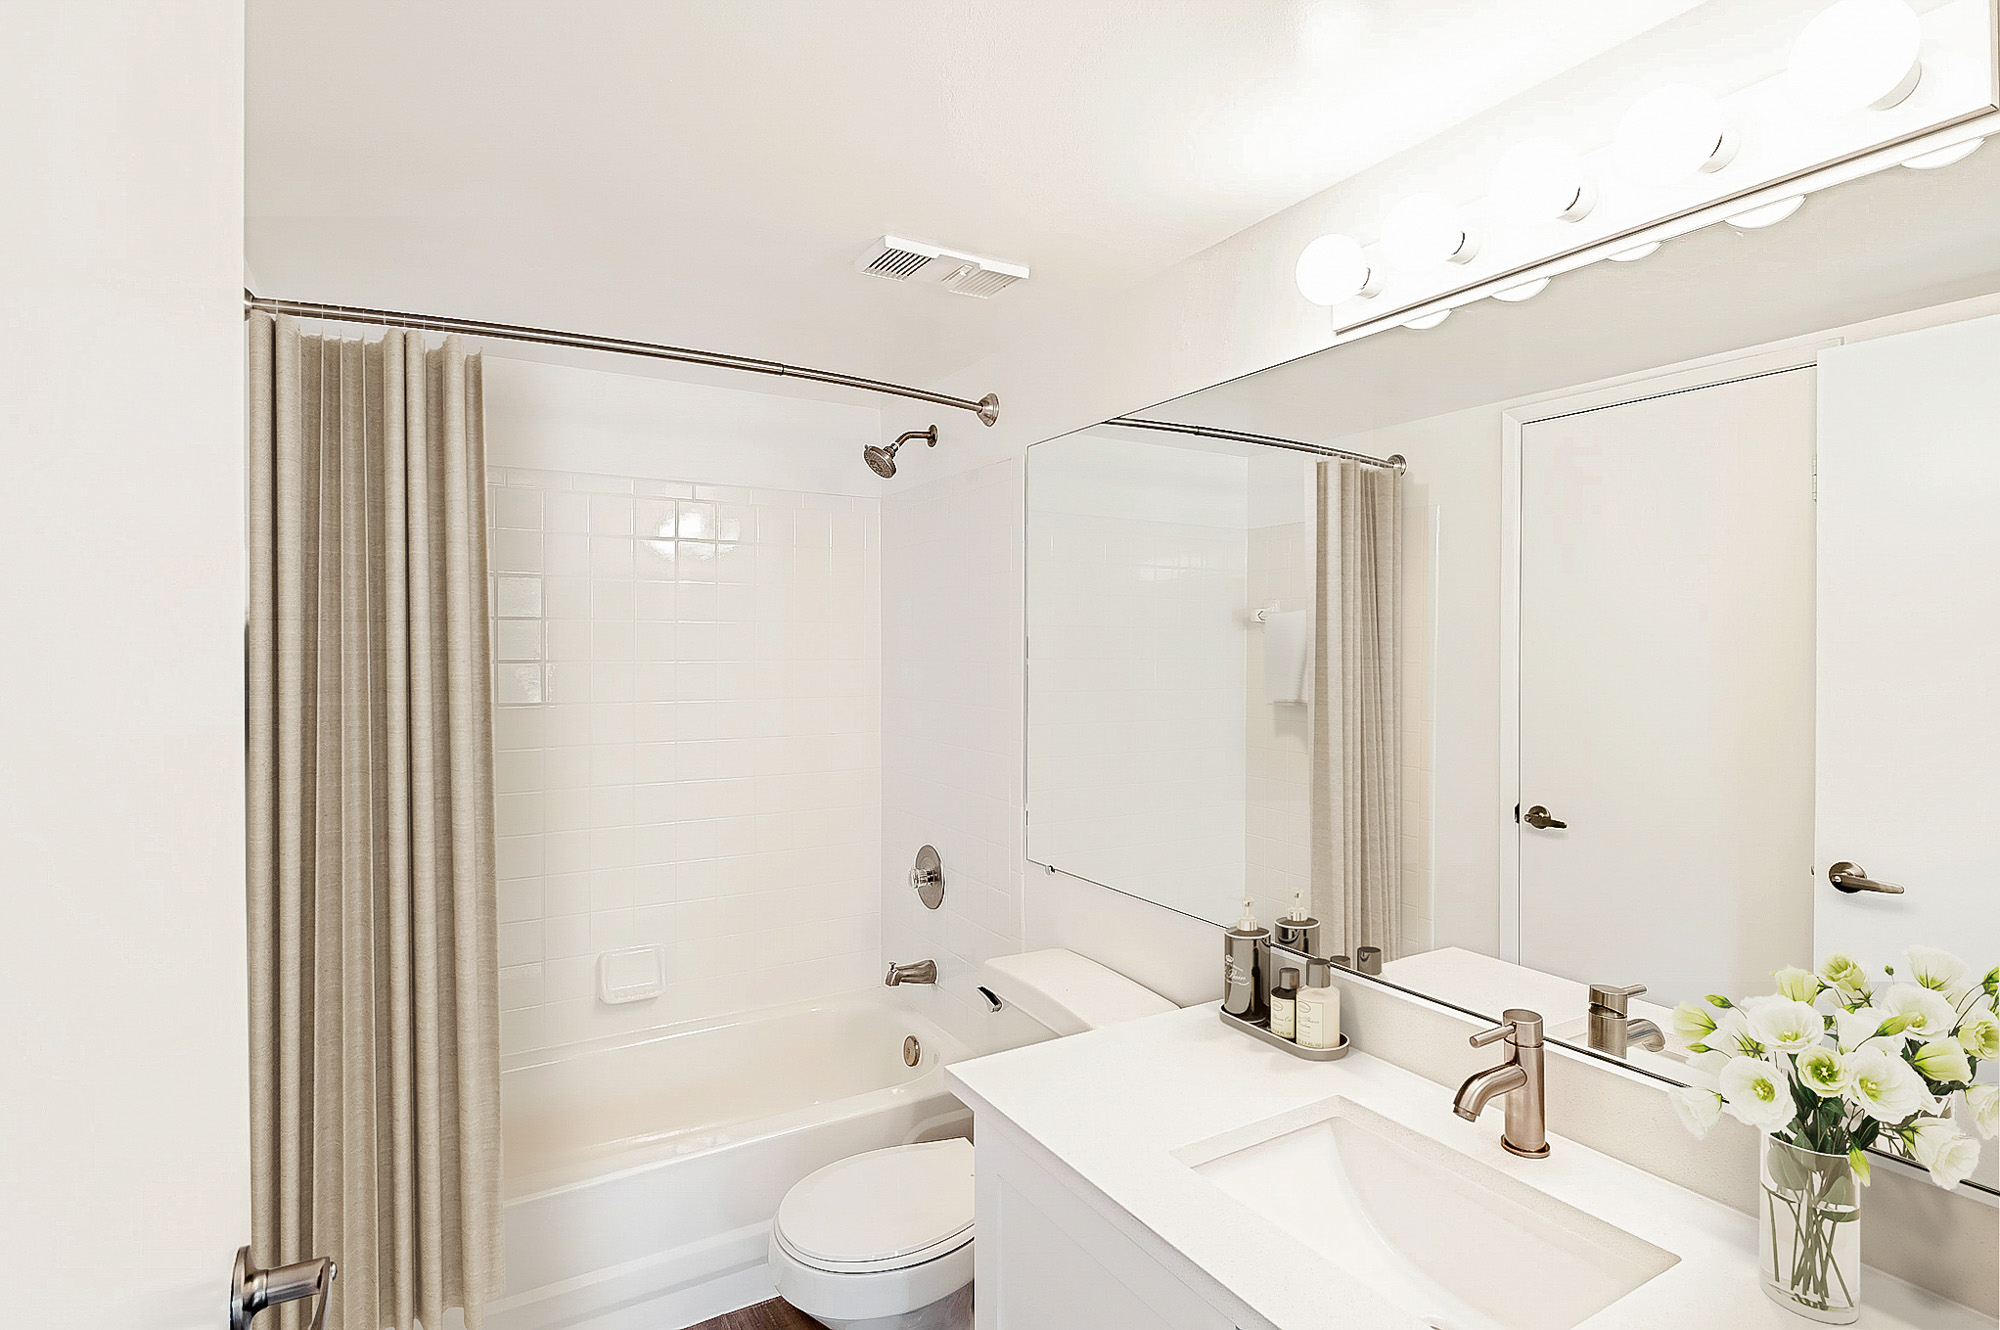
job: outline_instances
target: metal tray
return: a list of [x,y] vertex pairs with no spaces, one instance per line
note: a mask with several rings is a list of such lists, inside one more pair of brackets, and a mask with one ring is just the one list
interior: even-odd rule
[[1274,1034],[1266,1027],[1251,1023],[1230,1014],[1218,1007],[1218,1013],[1223,1023],[1304,1060],[1323,1062],[1338,1060],[1345,1057],[1351,1050],[1351,1042],[1343,1031],[1338,1045],[1328,1049],[1306,1048]]

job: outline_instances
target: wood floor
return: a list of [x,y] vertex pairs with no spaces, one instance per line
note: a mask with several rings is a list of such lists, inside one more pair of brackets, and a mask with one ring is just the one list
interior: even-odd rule
[[701,1323],[691,1330],[823,1330],[819,1323],[791,1307],[781,1299],[774,1299],[765,1303],[727,1313],[720,1317]]

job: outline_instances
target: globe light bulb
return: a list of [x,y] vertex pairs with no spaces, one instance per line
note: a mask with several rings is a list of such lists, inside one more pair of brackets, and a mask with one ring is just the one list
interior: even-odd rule
[[1295,278],[1300,292],[1308,300],[1321,306],[1332,306],[1358,296],[1372,296],[1380,290],[1380,280],[1361,245],[1346,235],[1328,234],[1311,241],[1300,254],[1295,271]]
[[1723,169],[1735,155],[1738,139],[1715,96],[1702,89],[1686,84],[1669,84],[1647,93],[1630,108],[1618,127],[1615,143],[1616,156],[1624,172],[1642,182],[1655,185],[1677,184],[1698,174]]
[[1490,182],[1490,198],[1497,213],[1510,221],[1525,225],[1581,220],[1596,203],[1596,188],[1580,153],[1559,138],[1541,137],[1526,140],[1510,148],[1495,165]]
[[1417,272],[1434,268],[1446,263],[1468,263],[1478,252],[1478,238],[1468,229],[1457,206],[1440,194],[1424,193],[1405,198],[1387,213],[1382,225],[1382,248],[1393,267]]
[[1807,107],[1836,114],[1888,109],[1907,99],[1921,81],[1922,22],[1903,0],[1837,0],[1808,24],[1794,43],[1787,63],[1786,78],[1790,93]]

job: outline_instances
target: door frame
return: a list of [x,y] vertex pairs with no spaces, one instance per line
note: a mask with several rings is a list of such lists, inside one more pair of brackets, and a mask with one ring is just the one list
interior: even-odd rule
[[1818,365],[1819,352],[1848,340],[1839,335],[1819,334],[1622,377],[1510,404],[1500,412],[1501,486],[1499,742],[1498,875],[1498,955],[1503,961],[1520,964],[1520,823],[1516,819],[1522,796],[1519,767],[1520,733],[1521,627],[1522,449],[1524,428],[1531,424]]

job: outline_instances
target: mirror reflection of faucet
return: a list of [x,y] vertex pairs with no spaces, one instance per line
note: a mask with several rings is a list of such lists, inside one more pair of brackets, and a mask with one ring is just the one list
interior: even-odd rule
[[1589,1047],[1623,1059],[1632,1045],[1655,1053],[1664,1051],[1666,1044],[1664,1033],[1654,1020],[1628,1017],[1627,1006],[1629,999],[1647,992],[1647,987],[1642,984],[1619,987],[1591,984],[1589,991]]

